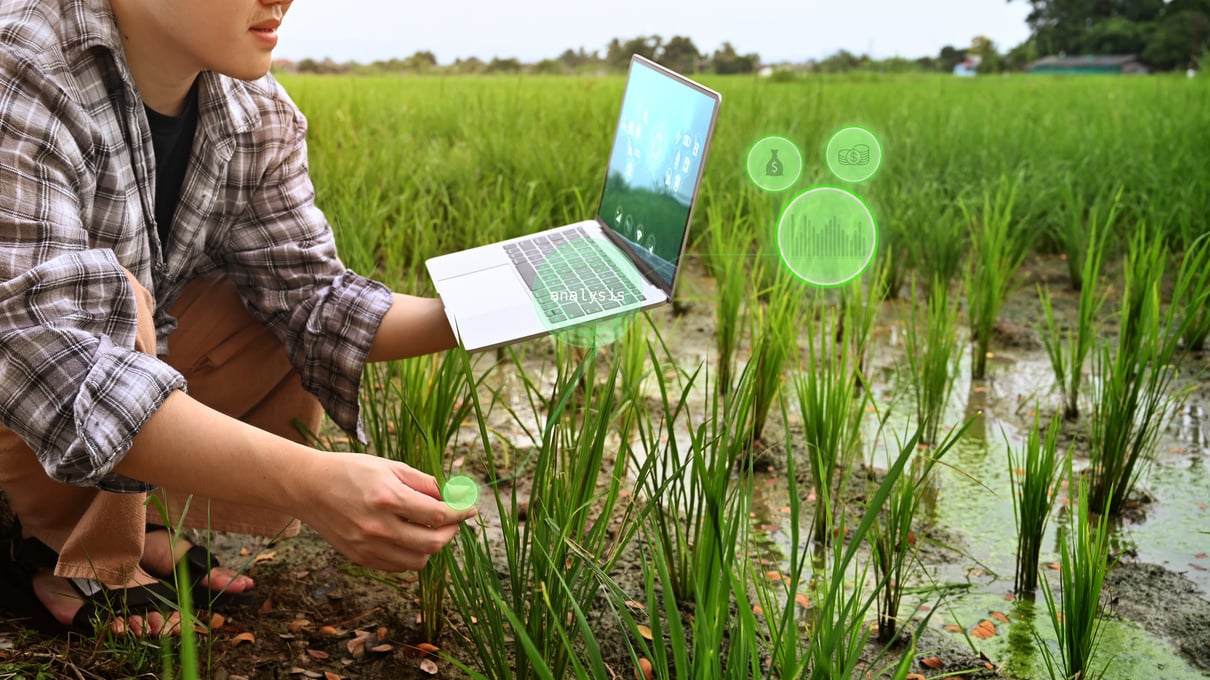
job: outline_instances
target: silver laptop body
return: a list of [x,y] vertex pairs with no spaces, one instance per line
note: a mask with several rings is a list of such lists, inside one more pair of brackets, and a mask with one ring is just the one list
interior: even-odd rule
[[632,59],[598,211],[594,218],[521,237],[431,258],[425,263],[460,344],[469,351],[481,351],[654,307],[671,301],[688,239],[688,230],[718,112],[721,95],[651,61],[636,55]]

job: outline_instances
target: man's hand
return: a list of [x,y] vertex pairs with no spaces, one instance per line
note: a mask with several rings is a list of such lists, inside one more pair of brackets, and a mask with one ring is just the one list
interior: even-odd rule
[[310,480],[323,486],[321,492],[313,494],[297,516],[313,528],[326,540],[349,559],[364,566],[391,571],[420,570],[431,556],[440,551],[456,534],[460,523],[478,514],[474,508],[462,512],[454,511],[441,501],[435,478],[404,464],[366,455],[333,453],[320,453]]

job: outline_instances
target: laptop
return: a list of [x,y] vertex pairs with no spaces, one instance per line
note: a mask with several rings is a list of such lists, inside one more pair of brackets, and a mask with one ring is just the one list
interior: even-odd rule
[[671,302],[687,242],[687,234],[722,96],[654,62],[636,55],[632,59],[596,216],[580,222],[428,259],[425,263],[459,342],[469,352],[481,351],[553,333],[589,326]]

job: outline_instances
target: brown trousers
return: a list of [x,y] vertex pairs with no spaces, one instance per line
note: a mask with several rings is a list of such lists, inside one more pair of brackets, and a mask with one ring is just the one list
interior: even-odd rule
[[[278,340],[244,308],[233,283],[224,277],[210,275],[191,282],[171,309],[180,324],[170,338],[170,354],[162,358],[184,375],[190,396],[219,411],[294,441],[303,441],[293,422],[295,418],[317,433],[323,411],[317,400],[305,390]],[[38,538],[60,554],[55,575],[91,579],[119,586],[134,572],[142,554],[146,523],[163,524],[161,506],[143,494],[115,494],[88,487],[65,486],[48,477],[31,449],[12,431],[0,425],[0,487],[20,521],[25,536]],[[295,534],[299,525],[293,518],[260,508],[210,500],[159,489],[151,493],[159,497],[174,526],[183,519],[186,527],[270,536]],[[155,351],[154,300],[149,292],[130,277],[138,298],[139,320],[136,350]]]

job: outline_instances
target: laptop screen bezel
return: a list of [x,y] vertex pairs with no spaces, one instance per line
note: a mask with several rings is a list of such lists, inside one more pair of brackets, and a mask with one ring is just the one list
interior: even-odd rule
[[[593,216],[608,239],[620,248],[650,283],[663,291],[671,301],[678,282],[687,246],[690,225],[692,220],[721,103],[721,94],[691,80],[651,60],[636,54],[632,56],[628,72],[627,84],[636,67],[645,67],[688,87],[714,100],[709,123],[703,145],[701,161],[698,165],[694,186],[683,230],[682,239],[673,269],[672,282],[666,283],[644,259],[636,254],[628,241],[619,234],[601,215],[610,170],[607,166],[597,208]],[[620,105],[614,139],[610,149],[610,159],[622,130],[622,114],[625,109],[625,92]]]

